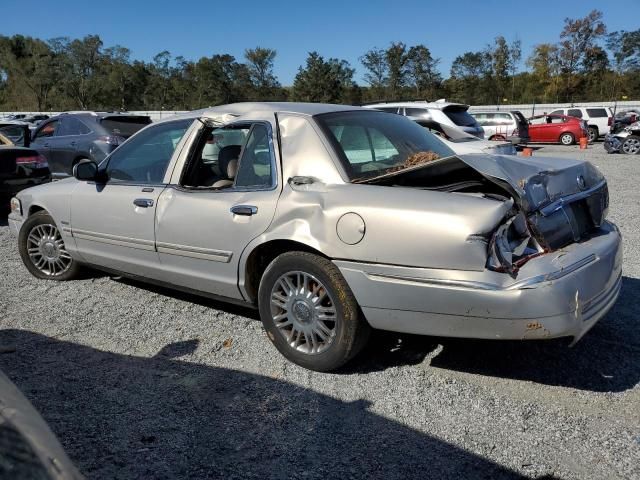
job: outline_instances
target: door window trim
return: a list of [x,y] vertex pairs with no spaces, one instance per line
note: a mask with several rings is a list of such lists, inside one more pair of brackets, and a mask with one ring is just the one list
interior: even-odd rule
[[[244,150],[253,130],[254,126],[259,124],[266,126],[268,135],[270,161],[272,172],[272,184],[269,186],[236,186],[236,178],[234,178],[234,183],[228,188],[219,188],[207,187],[189,188],[184,186],[179,183],[170,183],[165,186],[184,192],[195,193],[214,193],[237,192],[270,191],[277,190],[280,184],[279,178],[280,174],[277,164],[278,164],[275,154],[275,148],[273,136],[273,126],[268,120],[246,120],[244,119],[235,121],[231,123],[221,125],[214,128],[227,128],[238,127],[244,125],[250,125],[250,129],[242,146],[241,154],[238,164],[238,171],[244,154]],[[179,179],[180,181],[185,170],[189,165],[189,160],[183,163]],[[191,148],[196,147],[200,135],[198,135],[191,144]],[[200,128],[206,128],[205,124]],[[190,155],[194,152],[187,152]]]

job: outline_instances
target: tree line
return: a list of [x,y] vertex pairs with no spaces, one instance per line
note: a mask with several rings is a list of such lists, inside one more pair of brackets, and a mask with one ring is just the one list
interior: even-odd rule
[[296,75],[292,86],[283,86],[274,73],[277,52],[269,48],[258,47],[245,50],[242,60],[227,54],[216,54],[193,61],[163,50],[148,62],[132,59],[130,50],[120,45],[105,47],[99,36],[92,34],[81,39],[57,38],[46,40],[20,35],[0,36],[0,111],[32,110],[37,111],[86,109],[105,110],[188,110],[239,101],[275,101],[284,100],[354,104],[384,100],[444,98],[470,104],[547,103],[597,101],[640,98],[640,30],[608,32],[601,11],[594,10],[583,18],[565,20],[557,42],[537,44],[523,62],[521,42],[517,39],[509,41],[500,35],[480,50],[465,52],[455,58],[446,79],[439,68],[440,59],[434,57],[426,45],[407,45],[402,42],[393,42],[386,48],[372,48],[358,59],[364,70],[364,86],[355,82],[355,68],[345,59],[326,58],[316,51],[310,53]]

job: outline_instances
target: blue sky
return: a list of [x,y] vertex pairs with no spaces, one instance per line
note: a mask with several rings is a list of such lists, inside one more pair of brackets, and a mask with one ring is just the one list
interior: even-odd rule
[[409,45],[423,43],[431,49],[433,55],[441,59],[440,70],[447,77],[452,60],[462,52],[480,49],[497,35],[504,35],[509,41],[518,38],[522,41],[524,59],[536,43],[557,41],[565,17],[579,18],[595,8],[602,10],[609,30],[634,30],[640,26],[640,0],[576,0],[517,2],[486,0],[413,1],[391,0],[348,1],[325,0],[313,2],[283,0],[230,2],[189,0],[181,1],[154,0],[150,2],[111,0],[98,2],[85,0],[40,1],[2,0],[2,25],[0,35],[22,34],[47,39],[60,36],[79,37],[89,34],[99,34],[107,46],[120,44],[131,49],[133,58],[147,60],[163,50],[192,59],[219,53],[229,53],[241,60],[245,48],[261,46],[277,49],[275,71],[283,85],[291,84],[299,66],[303,64],[308,52],[316,50],[324,56],[346,59],[357,69],[356,78],[361,84],[363,70],[357,58],[373,46],[386,47],[392,41],[401,41]]

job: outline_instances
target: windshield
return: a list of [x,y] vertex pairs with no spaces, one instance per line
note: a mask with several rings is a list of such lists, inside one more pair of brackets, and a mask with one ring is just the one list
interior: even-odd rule
[[351,181],[361,180],[371,178],[438,159],[454,155],[453,151],[425,129],[403,116],[376,111],[346,111],[319,115],[315,117],[340,158]]

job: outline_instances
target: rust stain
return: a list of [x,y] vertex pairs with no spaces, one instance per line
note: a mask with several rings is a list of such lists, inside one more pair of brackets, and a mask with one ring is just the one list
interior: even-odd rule
[[228,339],[224,340],[222,344],[225,349],[227,349],[231,347],[233,342],[233,339],[231,338],[226,338]]
[[529,330],[537,330],[542,329],[544,328],[542,324],[538,322],[531,322],[526,325],[526,329]]

